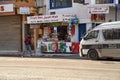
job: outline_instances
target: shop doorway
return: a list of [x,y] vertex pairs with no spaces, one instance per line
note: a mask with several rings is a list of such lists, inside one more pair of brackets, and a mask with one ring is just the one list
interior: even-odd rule
[[86,24],[80,24],[79,27],[79,31],[78,29],[79,33],[78,31],[79,35],[79,41],[81,41],[82,37],[86,32]]

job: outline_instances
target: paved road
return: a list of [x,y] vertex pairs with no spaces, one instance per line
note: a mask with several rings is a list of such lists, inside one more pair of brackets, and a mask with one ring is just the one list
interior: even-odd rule
[[120,80],[120,61],[116,61],[102,60],[95,61],[82,59],[62,58],[48,58],[33,58],[25,57],[27,58],[13,57],[0,57],[0,80]]

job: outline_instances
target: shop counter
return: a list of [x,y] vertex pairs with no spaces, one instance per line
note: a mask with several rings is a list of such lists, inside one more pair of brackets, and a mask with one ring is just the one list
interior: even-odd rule
[[42,42],[44,43],[38,45],[41,45],[41,52],[44,53],[57,53],[55,54],[62,53],[78,53],[79,51],[79,43],[75,42]]

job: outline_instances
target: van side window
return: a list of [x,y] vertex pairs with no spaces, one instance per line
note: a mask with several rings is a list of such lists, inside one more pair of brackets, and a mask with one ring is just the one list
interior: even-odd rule
[[91,39],[96,39],[98,36],[99,31],[98,30],[96,31],[92,31],[89,33],[88,34],[85,38],[86,40]]
[[110,29],[108,30],[103,30],[103,35],[106,41],[107,40],[111,40],[115,39],[117,39],[115,40],[120,39],[120,29]]

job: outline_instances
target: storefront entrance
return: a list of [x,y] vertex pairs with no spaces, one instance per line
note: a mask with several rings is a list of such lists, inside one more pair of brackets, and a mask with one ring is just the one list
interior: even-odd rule
[[79,27],[79,41],[81,41],[82,37],[86,32],[86,24],[80,24]]
[[[26,29],[27,32],[25,33],[30,33],[32,37],[33,34],[34,36],[34,46],[36,43],[36,48],[37,50],[38,46],[42,46],[44,47],[41,47],[41,51],[45,53],[52,52],[58,52],[56,53],[62,52],[66,52],[66,47],[65,47],[67,43],[70,43],[71,39],[70,41],[70,36],[68,41],[68,37],[69,35],[68,30],[68,26],[64,25],[59,26],[61,25],[59,25],[53,26],[49,24],[49,26],[48,26],[47,22],[46,24],[41,24],[37,25],[39,24],[35,25],[31,25],[29,26],[34,26],[33,31],[32,29],[32,33],[31,30],[28,26],[29,30]],[[42,38],[43,42],[42,44],[39,44],[39,39]],[[34,48],[35,50],[35,45]],[[34,31],[36,32],[33,32]]]
[[[75,52],[73,53],[78,53],[79,47],[79,42],[74,42],[78,36],[76,38],[75,34],[76,30],[76,26],[72,26],[70,22],[71,19],[76,17],[72,15],[45,15],[41,16],[33,16],[27,17],[27,24],[30,24],[30,28],[32,25],[34,29],[34,44],[37,46],[34,46],[36,51],[41,51],[36,53],[40,53],[38,54],[43,53],[51,53],[49,52],[54,53],[70,53]],[[77,32],[78,34],[78,30],[77,28]],[[42,37],[42,42],[41,40]],[[76,47],[77,45],[77,49]]]

